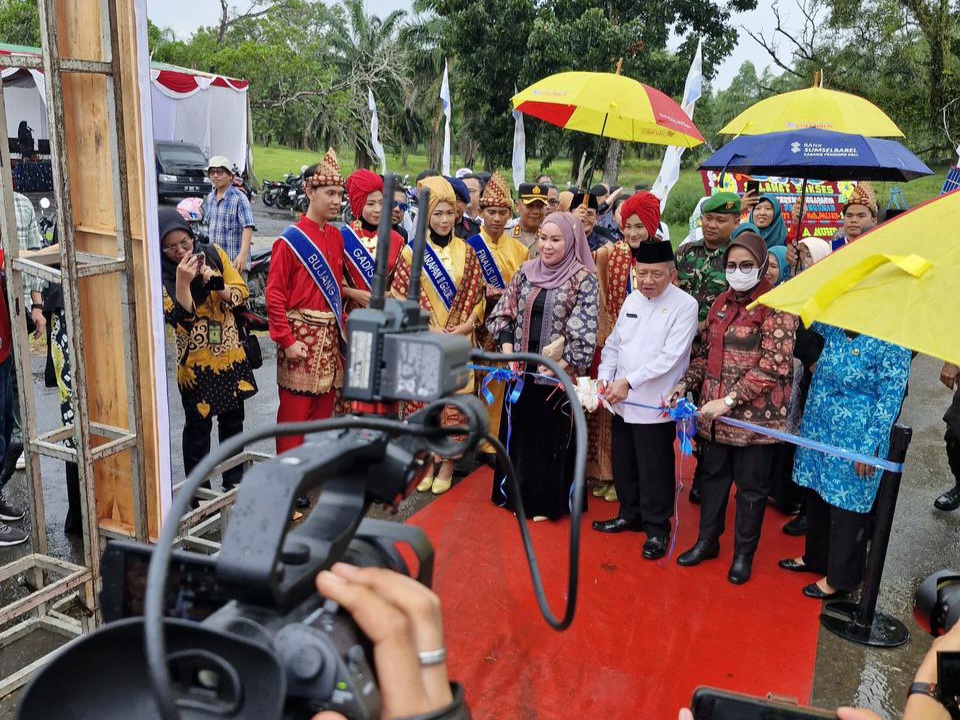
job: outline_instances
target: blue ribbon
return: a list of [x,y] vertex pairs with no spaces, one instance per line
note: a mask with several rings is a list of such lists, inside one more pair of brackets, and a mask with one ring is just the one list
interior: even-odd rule
[[[891,472],[902,473],[904,469],[903,464],[865,454],[853,452],[794,434],[780,431],[732,418],[718,417],[716,421],[802,447],[838,457],[853,462]],[[696,419],[699,413],[693,403],[685,398],[677,401],[675,407],[664,406],[657,407],[622,400],[621,404],[657,412],[664,417],[668,417],[677,423],[677,435],[682,453],[686,455],[692,454],[692,439],[696,434]],[[559,385],[560,381],[551,376],[528,372],[516,373],[511,372],[514,376],[526,375],[548,382]],[[488,372],[495,372],[503,369],[470,364],[468,369]],[[514,393],[518,394],[515,387]]]

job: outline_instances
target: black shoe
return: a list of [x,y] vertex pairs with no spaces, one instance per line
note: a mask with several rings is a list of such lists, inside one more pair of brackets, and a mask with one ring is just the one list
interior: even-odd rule
[[819,586],[815,583],[811,583],[803,588],[802,591],[805,596],[815,599],[824,600],[840,599],[848,596],[850,592],[839,590],[828,594],[821,590]]
[[310,498],[306,496],[302,496],[297,498],[295,503],[295,507],[299,509],[310,508]]
[[942,494],[934,501],[935,508],[939,510],[949,512],[960,508],[960,484],[953,487]]
[[716,559],[719,555],[719,543],[699,540],[691,549],[680,555],[677,559],[677,564],[685,567],[698,565],[702,562],[709,559]]
[[667,551],[669,540],[668,536],[649,536],[643,546],[642,556],[646,559],[651,560],[656,560],[664,557]]
[[0,485],[4,484],[10,480],[16,470],[16,464],[23,452],[23,444],[20,442],[12,441],[7,450],[2,468],[0,471]]
[[798,563],[794,558],[786,558],[788,559],[783,559],[778,562],[779,567],[788,571],[800,573],[813,572],[805,563]]
[[690,491],[688,497],[690,503],[698,505],[701,503],[701,492],[699,488],[693,487]]
[[479,464],[492,468],[496,468],[497,457],[495,453],[477,452],[476,459]]
[[752,556],[742,555],[735,555],[732,564],[728,573],[728,579],[732,584],[739,585],[746,583],[751,578],[752,564]]
[[791,536],[804,536],[807,532],[807,518],[805,514],[798,516],[784,525],[782,529],[783,532]]
[[9,505],[0,498],[0,520],[5,521],[17,521],[23,519],[25,516],[25,512]]
[[632,520],[627,520],[619,516],[605,521],[593,521],[592,524],[593,529],[599,532],[612,534],[630,531],[637,532],[641,531],[640,523]]

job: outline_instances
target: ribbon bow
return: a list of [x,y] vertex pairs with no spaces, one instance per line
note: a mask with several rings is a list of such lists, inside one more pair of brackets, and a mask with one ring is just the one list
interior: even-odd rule
[[674,406],[665,408],[665,414],[676,423],[677,436],[682,454],[689,457],[692,453],[692,439],[696,434],[696,424],[697,408],[688,398],[679,398]]

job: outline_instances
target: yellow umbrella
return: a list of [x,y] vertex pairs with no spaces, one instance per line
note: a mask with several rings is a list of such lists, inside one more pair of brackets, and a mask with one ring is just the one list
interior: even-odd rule
[[692,148],[705,142],[702,135],[677,102],[660,91],[620,74],[584,72],[566,72],[549,76],[521,91],[512,98],[514,109],[563,128],[626,141],[678,146]]
[[720,130],[720,134],[737,135],[755,135],[814,127],[844,133],[857,134],[870,137],[903,137],[903,133],[885,113],[868,100],[855,95],[819,87],[785,93],[760,101],[740,114]]
[[787,282],[760,297],[758,303],[800,316],[806,325],[816,321],[861,333],[960,365],[960,337],[956,320],[960,315],[960,244],[952,240],[949,230],[960,226],[960,190],[919,206],[874,229]]

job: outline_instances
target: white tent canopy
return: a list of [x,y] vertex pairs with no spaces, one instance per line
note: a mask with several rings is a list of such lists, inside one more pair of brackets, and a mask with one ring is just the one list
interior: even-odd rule
[[[241,171],[245,169],[249,155],[247,97],[249,82],[153,62],[150,74],[154,139],[158,141],[182,141],[198,145],[209,156],[224,155],[234,162]],[[39,55],[39,49],[0,46],[0,75],[3,79],[8,132],[15,137],[20,122],[26,120],[36,140],[49,138],[46,114],[44,78],[41,71],[3,68],[3,55]]]

